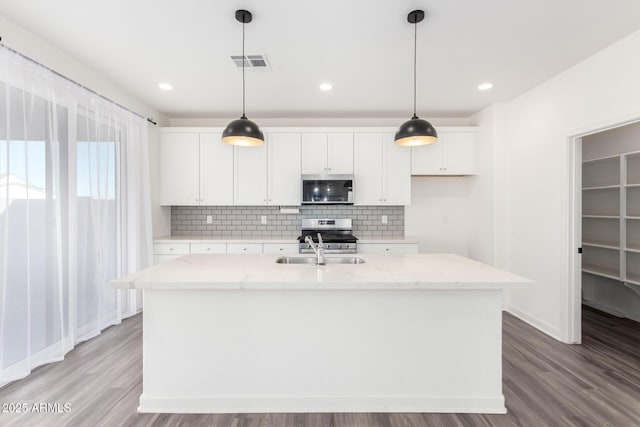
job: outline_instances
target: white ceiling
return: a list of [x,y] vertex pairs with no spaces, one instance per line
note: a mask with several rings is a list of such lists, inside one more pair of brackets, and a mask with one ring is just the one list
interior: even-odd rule
[[[170,117],[237,117],[241,110],[241,72],[228,57],[241,51],[241,24],[234,20],[235,9],[248,8],[254,15],[254,21],[246,26],[246,54],[266,54],[273,70],[247,71],[247,116],[252,117],[410,117],[412,105],[413,26],[405,20],[411,9],[423,8],[428,16],[418,27],[418,115],[425,117],[465,117],[496,101],[508,100],[640,28],[640,0],[398,0],[327,0],[319,1],[285,0],[260,1],[172,0],[0,0],[1,14],[103,74],[141,100]],[[476,85],[489,80],[496,86],[489,92],[479,92]],[[172,92],[160,91],[156,85],[163,80],[175,86]],[[335,89],[328,93],[318,90],[319,83],[329,80]]]

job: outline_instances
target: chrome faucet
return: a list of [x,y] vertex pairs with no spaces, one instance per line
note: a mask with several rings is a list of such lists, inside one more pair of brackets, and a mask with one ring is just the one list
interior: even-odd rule
[[317,265],[325,265],[324,246],[322,238],[320,233],[317,234],[318,242],[319,243],[315,244],[311,237],[307,235],[305,238],[305,242],[312,248],[317,257]]

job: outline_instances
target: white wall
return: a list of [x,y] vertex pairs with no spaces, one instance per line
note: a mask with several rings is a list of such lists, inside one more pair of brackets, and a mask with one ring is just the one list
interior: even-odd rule
[[487,112],[477,117],[479,126],[485,127],[497,124],[495,141],[496,157],[496,265],[535,280],[536,284],[529,289],[510,292],[507,297],[508,310],[558,339],[568,340],[569,213],[569,149],[568,138],[573,135],[584,134],[612,125],[640,117],[640,32],[636,32],[564,72],[508,102],[497,106],[495,123]]
[[[145,117],[150,117],[157,121],[159,126],[168,125],[168,118],[153,109],[132,96],[95,70],[79,62],[74,58],[0,15],[0,25],[3,44],[73,80],[111,100]],[[167,235],[170,230],[170,215],[169,208],[159,207],[158,168],[158,128],[149,123],[149,146],[152,201],[153,230],[154,236]]]
[[411,205],[405,207],[405,235],[418,239],[418,251],[426,253],[454,253],[464,256],[469,256],[469,238],[473,215],[470,211],[472,190],[472,182],[470,177],[443,177],[413,176],[412,183]]

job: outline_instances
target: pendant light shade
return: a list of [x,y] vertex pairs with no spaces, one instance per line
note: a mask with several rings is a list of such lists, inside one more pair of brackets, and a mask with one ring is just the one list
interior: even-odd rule
[[258,125],[254,122],[248,119],[245,114],[245,63],[246,59],[244,50],[245,46],[245,24],[252,22],[252,14],[248,11],[240,9],[235,12],[236,20],[243,24],[242,51],[242,103],[243,101],[242,117],[229,123],[222,133],[222,141],[231,145],[246,146],[259,146],[264,144],[264,136]]
[[407,121],[400,126],[395,135],[395,144],[402,146],[414,146],[430,144],[437,141],[437,133],[433,126],[428,121],[414,117],[408,121]]
[[418,118],[416,114],[416,80],[417,46],[417,23],[422,21],[425,15],[423,10],[414,10],[408,14],[407,21],[414,25],[414,113],[412,118],[401,125],[395,135],[394,144],[401,146],[415,146],[431,144],[437,141],[437,133],[434,127],[428,121]]
[[229,123],[222,133],[222,140],[229,144],[243,146],[258,146],[264,144],[264,135],[257,124],[243,116],[242,118],[233,121]]

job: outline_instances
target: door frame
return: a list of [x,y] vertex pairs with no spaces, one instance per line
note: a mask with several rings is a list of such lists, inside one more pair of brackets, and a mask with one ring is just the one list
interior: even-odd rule
[[582,340],[582,258],[578,251],[582,244],[582,139],[587,136],[640,122],[640,111],[636,111],[626,116],[583,127],[570,133],[567,139],[567,168],[568,204],[567,208],[568,220],[568,235],[569,239],[568,252],[568,278],[569,284],[566,297],[567,316],[565,320],[566,330],[564,341],[571,344],[581,344]]

